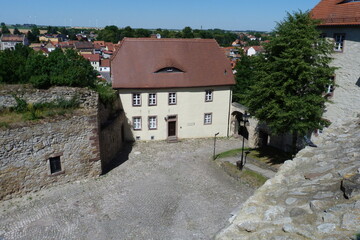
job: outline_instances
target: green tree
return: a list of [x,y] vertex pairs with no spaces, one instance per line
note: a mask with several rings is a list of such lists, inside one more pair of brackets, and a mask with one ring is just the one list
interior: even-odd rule
[[256,65],[258,61],[258,57],[256,56],[247,56],[242,50],[240,59],[236,64],[235,68],[236,72],[235,75],[236,85],[232,87],[233,93],[233,99],[231,99],[235,102],[238,102],[244,105],[246,105],[246,97],[249,93],[250,88],[254,84],[256,71]]
[[261,64],[257,64],[257,69],[256,80],[251,88],[247,97],[247,104],[251,113],[260,120],[266,123],[275,134],[292,133],[292,145],[293,153],[296,153],[296,144],[298,135],[304,135],[315,129],[321,129],[327,124],[322,118],[326,99],[322,96],[326,86],[331,83],[330,77],[334,74],[334,68],[330,67],[331,58],[330,56],[332,47],[330,43],[324,39],[320,37],[320,33],[316,27],[318,22],[310,18],[309,12],[296,12],[292,15],[288,13],[286,18],[282,22],[278,23],[275,29],[275,37],[271,39],[270,43],[265,46],[266,53],[261,58]]
[[21,35],[22,33],[18,30],[19,29],[15,27],[13,33],[13,34],[17,35]]
[[10,31],[5,24],[6,23],[1,23],[1,33],[4,34],[10,34]]
[[194,34],[192,28],[190,27],[185,27],[182,31],[182,37],[185,38],[194,38]]

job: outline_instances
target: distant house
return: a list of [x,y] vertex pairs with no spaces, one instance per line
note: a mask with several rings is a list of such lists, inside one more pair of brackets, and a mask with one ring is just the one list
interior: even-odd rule
[[51,52],[55,50],[56,48],[55,44],[51,43],[53,42],[49,42],[43,47],[45,48],[49,51],[47,52]]
[[94,46],[92,42],[82,41],[78,41],[77,43],[76,41],[74,45],[76,50],[81,54],[92,54],[94,49]]
[[50,41],[56,44],[61,41],[61,40],[58,35],[59,34],[54,34],[52,35],[43,35],[39,36],[39,41],[44,43],[45,41],[45,43]]
[[126,38],[121,42],[119,50],[115,52],[111,62],[112,87],[118,90],[128,121],[132,127],[134,139],[139,140],[162,140],[175,141],[182,138],[190,138],[211,137],[217,133],[223,137],[229,135],[229,114],[231,102],[231,86],[235,84],[230,62],[225,56],[223,52],[215,40],[211,39],[167,39],[145,38]]
[[224,50],[226,57],[227,57],[231,60],[236,60],[240,59],[241,56],[240,51],[242,51],[242,50],[236,47],[223,47],[222,49]]
[[25,35],[19,35],[7,34],[3,34],[0,38],[0,50],[11,49],[15,49],[15,46],[18,44],[29,45],[29,42]]
[[94,70],[99,71],[100,69],[100,55],[98,54],[82,54],[82,56],[86,59],[90,61],[91,65],[94,69]]
[[331,97],[332,104],[327,104],[324,118],[333,121],[344,118],[357,116],[360,112],[360,50],[360,1],[350,0],[323,0],[315,6],[310,13],[311,17],[320,21],[318,28],[322,33],[322,37],[326,38],[333,42],[333,48],[334,52],[332,56],[333,58],[331,65],[338,68],[335,71],[335,75],[331,78],[334,82],[332,85],[328,86],[324,90],[327,95]]
[[252,56],[260,53],[264,51],[264,48],[261,46],[246,46],[248,47],[244,47],[244,52],[245,52],[247,56]]
[[110,72],[110,59],[102,59],[100,65],[99,71],[102,72]]

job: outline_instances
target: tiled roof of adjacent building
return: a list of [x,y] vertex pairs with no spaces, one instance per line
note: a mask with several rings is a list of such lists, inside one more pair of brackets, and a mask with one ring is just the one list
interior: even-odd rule
[[91,62],[100,62],[100,55],[98,54],[82,54],[82,56],[86,59],[87,59]]
[[113,88],[167,88],[192,87],[233,85],[235,83],[230,63],[215,40],[211,39],[165,39],[143,38],[125,38],[121,43],[119,50],[114,55],[111,62],[111,68],[113,79]]
[[325,26],[328,25],[360,25],[360,1],[356,0],[323,0],[316,5],[310,14],[312,18],[321,20],[321,25]]
[[85,41],[78,41],[80,42],[75,42],[75,44],[74,44],[76,49],[93,49],[94,45],[93,47],[93,43]]
[[101,62],[101,67],[110,67],[110,59],[102,59]]
[[23,42],[25,35],[19,35],[7,34],[3,34],[0,39],[1,39],[2,42]]

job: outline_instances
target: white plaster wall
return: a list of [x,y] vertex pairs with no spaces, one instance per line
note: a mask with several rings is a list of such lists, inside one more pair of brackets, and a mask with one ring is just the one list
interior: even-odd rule
[[[167,139],[167,121],[164,119],[170,115],[177,115],[177,138],[191,138],[212,137],[215,133],[219,132],[219,137],[224,137],[228,136],[229,109],[231,100],[231,91],[229,86],[223,87],[184,88],[166,89],[134,90],[119,90],[120,96],[128,122],[132,127],[132,118],[138,116],[142,116],[142,130],[132,130],[135,138],[139,136],[141,140],[151,140],[151,136],[154,136],[154,140],[163,140]],[[141,93],[142,106],[138,107],[132,106],[132,93]],[[157,116],[157,130],[148,130],[148,116]],[[157,93],[157,106],[148,106],[148,93]],[[169,92],[176,92],[177,96],[177,105],[168,105],[168,96]],[[205,102],[205,90],[213,90],[213,102]],[[212,125],[204,125],[204,113],[212,113]]]
[[335,72],[335,83],[339,86],[336,86],[333,97],[331,99],[332,103],[327,104],[327,110],[324,115],[324,118],[328,119],[333,122],[337,120],[342,120],[349,117],[356,117],[356,115],[360,113],[360,87],[355,84],[360,78],[360,27],[329,27],[320,29],[325,33],[328,38],[332,39],[335,32],[336,33],[345,33],[344,47],[343,52],[334,52],[333,57],[334,59],[331,65],[338,68]]

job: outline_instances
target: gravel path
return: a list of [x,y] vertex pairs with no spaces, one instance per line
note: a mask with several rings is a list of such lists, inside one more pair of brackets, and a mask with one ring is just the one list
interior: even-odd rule
[[[252,194],[254,190],[228,176],[211,159],[213,152],[213,139],[198,139],[169,144],[164,142],[139,142],[133,148],[127,161],[107,174],[96,179],[85,180],[43,190],[0,203],[0,239],[78,239],[210,239],[222,228],[226,225],[232,211],[246,200]],[[217,153],[231,149],[239,148],[240,144],[237,139],[218,139],[217,144]]]

